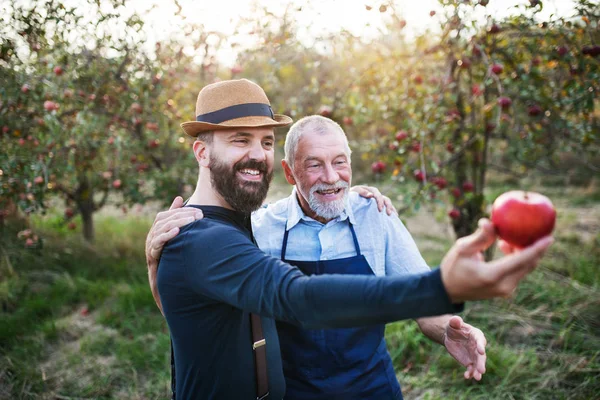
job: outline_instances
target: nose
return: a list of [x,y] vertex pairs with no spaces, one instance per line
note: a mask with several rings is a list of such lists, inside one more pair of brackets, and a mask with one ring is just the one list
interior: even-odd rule
[[326,164],[324,168],[322,181],[327,184],[334,184],[338,182],[340,178],[339,175],[334,168],[330,164]]
[[248,155],[250,159],[258,161],[265,161],[266,159],[266,153],[264,148],[260,142],[261,141],[255,141],[249,151],[249,155]]

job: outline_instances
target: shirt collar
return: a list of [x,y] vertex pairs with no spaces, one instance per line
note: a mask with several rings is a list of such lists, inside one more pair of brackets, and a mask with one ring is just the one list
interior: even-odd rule
[[[296,185],[294,187],[292,193],[288,198],[286,230],[290,230],[303,219],[306,221],[315,221],[315,220],[307,216],[302,209],[298,201]],[[345,201],[345,206],[344,211],[333,221],[342,221],[349,219],[350,223],[355,224],[355,218],[349,203],[351,194],[350,192]]]

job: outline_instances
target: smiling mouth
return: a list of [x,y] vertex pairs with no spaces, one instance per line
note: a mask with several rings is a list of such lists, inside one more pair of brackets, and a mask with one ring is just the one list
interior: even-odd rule
[[321,190],[314,191],[319,195],[328,197],[335,196],[341,192],[345,188],[339,188],[335,189]]
[[238,174],[241,175],[244,179],[249,180],[260,180],[262,176],[262,174],[260,170],[254,169],[249,168],[239,169]]

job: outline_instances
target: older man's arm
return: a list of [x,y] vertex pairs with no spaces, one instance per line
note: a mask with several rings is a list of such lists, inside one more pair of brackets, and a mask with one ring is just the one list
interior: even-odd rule
[[[485,371],[486,356],[485,351],[486,339],[482,331],[466,323],[459,316],[443,315],[434,317],[420,318],[416,321],[424,335],[436,342],[446,347],[447,351],[460,363],[467,368],[464,374],[464,378],[480,380]],[[400,220],[394,215],[390,217],[382,216],[386,230],[386,274],[391,276],[422,272],[430,269],[421,255],[412,237]]]

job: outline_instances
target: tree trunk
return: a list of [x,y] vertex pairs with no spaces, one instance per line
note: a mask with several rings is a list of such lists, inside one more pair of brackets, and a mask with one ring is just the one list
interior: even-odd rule
[[80,208],[83,226],[83,233],[85,240],[91,243],[93,242],[95,237],[93,219],[93,210],[86,207]]
[[79,186],[76,192],[75,199],[76,197],[76,203],[82,218],[84,239],[90,243],[94,241],[95,233],[94,234],[93,215],[95,208],[93,197],[93,191],[86,174],[79,175]]

